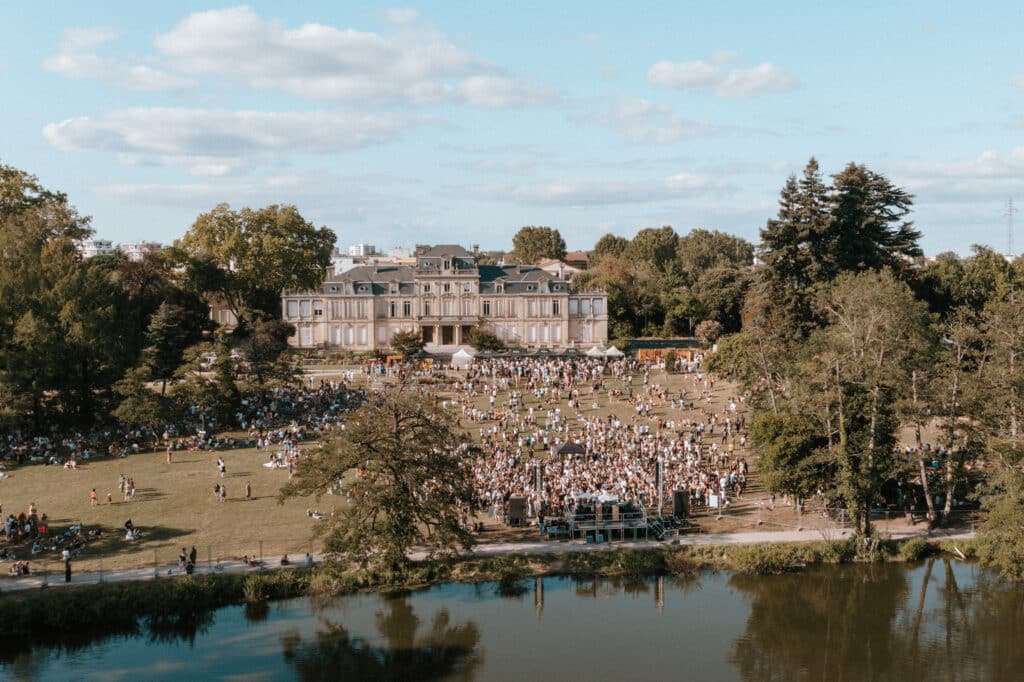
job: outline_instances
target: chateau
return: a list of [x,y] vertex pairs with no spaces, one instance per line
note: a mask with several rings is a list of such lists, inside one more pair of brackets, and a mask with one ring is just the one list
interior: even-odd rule
[[450,348],[467,343],[469,331],[476,326],[490,332],[509,345],[530,348],[588,347],[606,342],[608,326],[607,297],[604,291],[570,293],[569,283],[556,272],[525,265],[478,265],[474,254],[457,245],[438,245],[417,256],[415,265],[381,264],[357,267],[339,274],[332,274],[317,291],[286,291],[282,297],[283,318],[297,328],[289,343],[300,348],[324,347],[363,351],[389,348],[391,337],[398,332],[415,331],[421,334],[428,350]]

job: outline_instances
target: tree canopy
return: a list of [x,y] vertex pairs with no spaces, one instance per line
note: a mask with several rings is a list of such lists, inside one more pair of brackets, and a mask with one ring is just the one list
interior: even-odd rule
[[440,408],[412,391],[395,388],[371,394],[367,403],[348,416],[345,429],[327,437],[319,448],[306,451],[296,477],[281,491],[282,498],[299,495],[322,495],[333,489],[352,493],[354,503],[321,525],[325,549],[345,561],[401,567],[407,564],[410,548],[423,545],[432,553],[444,553],[472,546],[472,536],[460,523],[460,511],[468,508],[475,496],[466,435],[459,431],[456,422]]
[[548,258],[562,260],[566,254],[566,245],[564,240],[557,229],[543,226],[525,226],[519,230],[513,238],[513,248],[512,256],[521,263],[528,264],[537,263],[540,259]]
[[218,292],[243,326],[259,318],[280,317],[280,296],[284,289],[310,289],[318,287],[326,276],[335,242],[335,234],[326,227],[316,228],[302,216],[294,206],[271,205],[261,209],[244,208],[235,212],[226,204],[219,204],[210,212],[200,215],[178,245],[196,262],[191,266],[197,278],[202,272],[206,289]]

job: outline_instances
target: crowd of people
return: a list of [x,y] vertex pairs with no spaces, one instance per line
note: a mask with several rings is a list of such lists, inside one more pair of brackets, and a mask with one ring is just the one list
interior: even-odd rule
[[[525,497],[529,516],[560,515],[575,508],[580,499],[599,495],[651,509],[671,497],[675,490],[685,491],[693,506],[723,506],[742,494],[750,471],[742,454],[747,439],[742,397],[716,396],[714,377],[701,371],[699,361],[680,361],[679,370],[685,372],[684,389],[672,391],[652,379],[655,367],[629,358],[613,361],[585,358],[518,358],[480,360],[469,367],[461,378],[442,387],[452,397],[441,403],[478,431],[480,444],[474,463],[478,510],[497,516],[503,513],[510,497]],[[576,447],[558,447],[570,442]]]

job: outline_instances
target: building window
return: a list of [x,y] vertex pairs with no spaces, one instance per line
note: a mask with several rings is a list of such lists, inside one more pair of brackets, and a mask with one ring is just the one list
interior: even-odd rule
[[602,315],[602,299],[595,299],[593,302],[593,310],[595,315]]
[[527,342],[532,343],[536,342],[536,325],[528,325],[527,330]]
[[578,300],[574,299],[570,299],[569,304],[569,313],[572,317],[578,315]]
[[352,327],[347,327],[345,330],[345,344],[351,346],[354,342],[354,333]]
[[428,282],[423,285],[423,292],[426,293],[430,293],[431,291],[431,286]]
[[387,327],[380,327],[377,331],[377,341],[382,344],[386,343],[387,339]]
[[464,298],[462,302],[462,316],[468,316],[472,315],[472,300],[468,298]]
[[484,301],[482,311],[483,316],[491,316],[491,301]]
[[446,299],[442,301],[442,307],[443,315],[450,316],[454,314],[453,309],[453,303],[451,299]]
[[431,316],[431,301],[423,301],[423,312],[424,316]]
[[443,285],[443,292],[445,293],[449,293],[451,289],[451,287],[450,283],[446,282]]
[[534,317],[536,314],[536,302],[532,299],[527,302],[527,317]]
[[472,291],[472,284],[467,282],[462,284],[462,291],[466,293],[471,293]]
[[547,325],[540,325],[540,342],[545,343],[547,342],[547,332],[548,330]]
[[450,261],[446,260],[443,263],[443,269],[446,270],[450,269]]
[[560,301],[556,300],[552,300],[552,316],[558,317],[560,313]]
[[308,327],[302,327],[300,330],[300,344],[303,346],[308,346],[312,345],[312,330]]
[[560,343],[562,339],[561,336],[561,325],[555,325],[551,326],[551,337],[552,341],[556,343]]
[[332,344],[336,346],[341,344],[341,331],[338,326],[333,327],[331,332],[332,336]]
[[389,305],[389,317],[393,317],[392,318],[396,317],[396,312],[397,304],[394,302],[390,302]]
[[588,299],[581,299],[581,314],[587,316],[585,315],[590,315],[591,311],[591,301]]
[[300,302],[300,313],[302,317],[307,317],[311,315],[311,301],[305,300]]
[[290,299],[287,303],[287,315],[289,318],[293,318],[297,317],[298,313],[298,302]]
[[411,317],[411,301],[403,301],[403,317]]
[[367,341],[367,332],[366,327],[361,326],[358,330],[358,341],[359,345],[366,345]]
[[322,302],[318,302],[314,305],[313,314],[315,316],[323,316],[323,306]]

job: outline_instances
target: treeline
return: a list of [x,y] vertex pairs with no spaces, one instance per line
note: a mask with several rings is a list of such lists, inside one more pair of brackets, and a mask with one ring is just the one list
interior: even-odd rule
[[[238,403],[239,382],[260,384],[282,368],[282,353],[293,330],[280,321],[280,291],[288,287],[304,288],[319,285],[327,270],[335,238],[330,230],[312,227],[291,205],[233,211],[224,204],[199,217],[183,239],[173,246],[134,262],[119,254],[81,258],[75,243],[92,235],[89,218],[79,215],[63,193],[46,189],[29,173],[0,164],[0,430],[45,434],[52,428],[104,424],[112,415],[129,424],[158,428],[187,406],[197,406],[200,412],[228,417]],[[240,322],[233,336],[217,339],[208,313],[211,300],[225,306]]]
[[[756,415],[751,434],[760,455],[760,469],[769,488],[802,500],[819,493],[850,512],[860,532],[871,534],[870,510],[886,502],[886,489],[902,483],[905,496],[912,497],[910,479],[920,477],[923,499],[933,520],[947,517],[959,505],[982,496],[989,513],[979,554],[1024,577],[1024,487],[1022,483],[1021,397],[1024,386],[1024,266],[982,246],[964,259],[948,253],[925,263],[918,245],[920,234],[909,219],[912,197],[869,168],[851,164],[826,182],[813,158],[800,178],[790,177],[781,193],[778,215],[761,230],[760,259],[742,304],[740,331],[722,338],[710,368],[738,379],[750,391]],[[922,434],[931,432],[940,453],[924,451]],[[911,449],[898,447],[903,428],[912,434]]]

